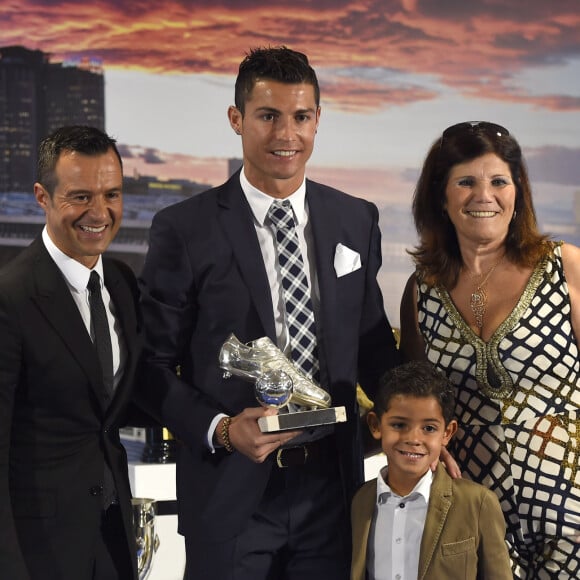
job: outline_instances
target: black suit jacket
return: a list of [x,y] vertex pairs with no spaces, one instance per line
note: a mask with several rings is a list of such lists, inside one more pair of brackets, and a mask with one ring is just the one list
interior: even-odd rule
[[120,442],[117,425],[121,420],[130,392],[140,345],[136,282],[128,267],[117,261],[104,259],[104,281],[113,301],[128,353],[125,371],[111,403],[107,402],[96,352],[63,276],[39,238],[0,272],[0,576],[12,580],[36,579],[82,580],[91,578],[95,542],[101,522],[104,461],[108,461],[115,480],[133,562],[136,568],[135,544],[131,521],[130,490],[125,452]]
[[[260,500],[272,467],[273,457],[258,465],[239,453],[228,454],[223,448],[211,455],[206,442],[209,423],[218,412],[234,416],[246,407],[257,406],[251,383],[236,378],[224,379],[218,364],[218,351],[232,331],[243,343],[266,335],[276,342],[271,293],[251,213],[236,173],[227,183],[157,213],[150,232],[150,246],[142,277],[142,302],[146,339],[147,376],[152,396],[157,395],[164,422],[184,442],[177,468],[177,486],[180,532],[220,541],[239,533]],[[346,406],[348,421],[336,428],[345,499],[347,503],[363,475],[355,384],[359,381],[372,397],[378,377],[395,363],[396,351],[376,277],[381,261],[377,208],[372,204],[307,180],[306,191],[315,248],[315,258],[321,302],[318,323],[321,384],[332,394],[333,404]],[[338,242],[360,253],[362,268],[338,279],[333,264]]]

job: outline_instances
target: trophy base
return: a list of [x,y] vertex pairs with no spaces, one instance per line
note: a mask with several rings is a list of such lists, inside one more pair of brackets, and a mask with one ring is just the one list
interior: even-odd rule
[[258,419],[258,424],[261,432],[266,433],[290,430],[296,430],[323,425],[333,424],[347,421],[346,410],[344,406],[321,409],[317,409],[309,411],[302,411],[290,413],[285,413],[272,416],[262,417]]

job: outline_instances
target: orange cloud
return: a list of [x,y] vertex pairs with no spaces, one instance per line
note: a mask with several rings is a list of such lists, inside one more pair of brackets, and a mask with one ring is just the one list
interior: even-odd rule
[[359,112],[363,111],[372,112],[380,108],[406,105],[414,102],[433,99],[438,95],[435,91],[425,89],[418,85],[408,84],[400,84],[396,82],[389,82],[387,77],[384,82],[375,82],[363,79],[353,82],[352,78],[334,77],[326,81],[322,80],[323,90],[323,99],[324,103],[330,103],[344,111]]
[[[576,0],[547,3],[543,0],[527,0],[523,11],[519,2],[490,3],[483,0],[463,4],[414,0],[295,1],[291,3],[272,2],[266,9],[261,2],[247,0],[234,3],[224,1],[150,0],[101,0],[94,3],[60,2],[36,0],[5,0],[0,6],[0,23],[3,45],[20,44],[52,53],[55,60],[98,56],[106,67],[124,67],[171,74],[211,73],[234,74],[242,55],[252,46],[284,44],[306,52],[319,72],[342,70],[342,76],[334,78],[325,77],[322,88],[328,100],[347,110],[372,110],[435,97],[438,85],[455,87],[469,96],[477,95],[496,100],[527,102],[533,106],[555,110],[580,110],[578,99],[565,95],[521,95],[511,77],[530,66],[549,66],[580,57],[580,15]],[[417,82],[386,82],[390,69],[416,77]],[[358,72],[367,69],[384,70],[384,79],[369,79]]]

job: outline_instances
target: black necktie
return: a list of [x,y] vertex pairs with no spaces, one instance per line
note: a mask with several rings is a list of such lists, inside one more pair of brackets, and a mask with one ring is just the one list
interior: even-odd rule
[[[96,271],[91,271],[89,282],[86,287],[89,291],[89,299],[91,318],[91,325],[94,338],[94,343],[102,369],[103,381],[107,394],[112,397],[114,389],[112,345],[110,331],[108,323],[106,311],[101,293],[100,276]],[[116,494],[114,478],[107,462],[105,460],[102,503],[105,510],[116,500]]]
[[89,298],[91,318],[91,325],[93,332],[95,346],[102,369],[103,381],[106,391],[110,397],[113,393],[114,388],[113,367],[113,357],[110,331],[108,323],[106,311],[102,297],[101,290],[100,279],[99,274],[95,271],[91,271],[90,278],[87,287],[89,291]]

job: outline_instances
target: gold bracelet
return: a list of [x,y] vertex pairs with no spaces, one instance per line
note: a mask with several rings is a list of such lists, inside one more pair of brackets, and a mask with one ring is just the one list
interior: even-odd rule
[[223,444],[224,448],[230,453],[234,452],[234,448],[231,443],[229,435],[229,429],[232,418],[230,417],[225,417],[223,421],[222,426],[220,431]]

